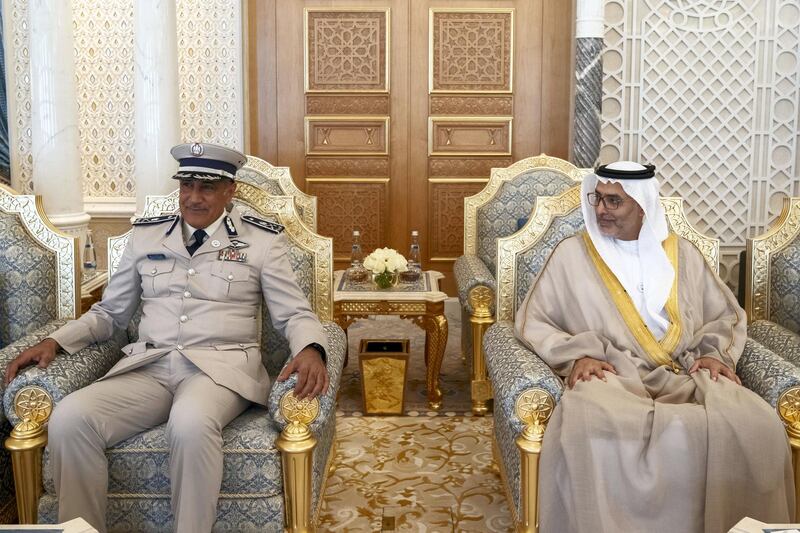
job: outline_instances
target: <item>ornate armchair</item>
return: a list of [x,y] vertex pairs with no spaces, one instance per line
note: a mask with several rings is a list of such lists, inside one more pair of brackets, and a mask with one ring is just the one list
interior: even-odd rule
[[288,167],[276,167],[257,157],[247,155],[247,163],[237,173],[237,181],[251,184],[263,189],[269,194],[276,196],[290,196],[294,197],[295,206],[299,217],[312,231],[316,232],[317,226],[317,198],[303,192],[297,187],[292,178]]
[[[332,320],[332,240],[311,232],[298,216],[292,196],[268,196],[263,190],[245,183],[239,186],[233,202],[248,212],[284,225],[289,244],[289,257],[300,285],[324,325],[329,341],[327,365],[331,380],[328,394],[312,401],[299,401],[293,396],[294,378],[281,383],[273,381],[267,409],[253,405],[223,430],[224,472],[214,531],[312,531],[333,452],[335,425],[335,404],[345,352],[345,334]],[[28,435],[19,449],[26,445],[29,468],[20,474],[31,497],[21,502],[28,516],[35,520],[37,510],[42,523],[56,520],[57,504],[47,452],[42,463],[37,457],[46,440],[45,426],[53,403],[102,375],[121,356],[120,347],[136,337],[137,320],[136,316],[126,331],[119,331],[116,339],[87,348],[71,356],[62,354],[45,371],[33,368],[22,373],[9,386],[4,399],[7,416],[18,427],[27,427]],[[168,449],[163,424],[133,437],[108,450],[109,480],[107,523],[109,531],[171,531],[172,521],[169,500]],[[262,354],[267,371],[274,379],[290,355],[287,341],[273,329],[266,304],[262,306]],[[177,194],[149,198],[145,216],[177,211]],[[109,241],[109,270],[112,277],[129,234]],[[44,494],[38,499],[42,478]]]
[[492,398],[491,383],[487,379],[482,340],[486,328],[495,321],[494,308],[496,285],[496,243],[498,239],[516,233],[520,221],[529,217],[536,198],[543,195],[556,195],[575,185],[581,178],[593,170],[578,168],[564,160],[542,155],[521,160],[506,168],[492,168],[490,179],[482,191],[464,199],[464,255],[455,260],[454,271],[462,313],[462,353],[470,368],[472,408],[474,414],[483,416],[487,411],[487,401]]
[[[790,363],[800,367],[800,197],[784,198],[782,212],[771,228],[763,235],[747,240],[745,275],[745,307],[749,322],[748,335]],[[800,388],[794,387],[785,391],[779,401],[780,411],[790,437],[796,470],[800,460],[800,413],[796,407],[800,402]]]
[[[34,339],[44,336],[68,320],[76,317],[80,309],[79,268],[77,260],[77,238],[63,234],[54,228],[44,212],[40,196],[21,195],[0,184],[0,373],[4,372],[6,365],[19,351],[18,346],[27,345]],[[17,517],[10,455],[3,448],[0,452],[0,523],[16,522]],[[11,425],[0,411],[0,440],[5,441],[11,432]],[[0,395],[4,392],[4,385],[0,379]]]
[[[551,252],[560,241],[583,229],[579,187],[574,187],[558,196],[537,198],[530,220],[518,233],[499,239],[497,245],[497,322],[487,330],[483,343],[489,375],[495,387],[494,431],[493,448],[517,531],[533,532],[538,530],[537,506],[539,485],[538,460],[548,420],[564,389],[564,382],[537,355],[516,339],[514,332],[514,317],[535,276],[543,267]],[[794,386],[800,385],[800,370],[750,339],[736,370],[743,383],[775,406],[781,393]],[[719,241],[699,234],[687,221],[679,198],[662,198],[672,231],[694,243],[712,267],[718,271],[719,259]]]

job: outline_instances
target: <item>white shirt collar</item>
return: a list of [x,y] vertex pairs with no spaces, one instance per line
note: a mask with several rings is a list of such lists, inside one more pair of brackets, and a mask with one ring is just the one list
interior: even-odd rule
[[[188,245],[190,240],[192,239],[193,233],[199,228],[195,228],[187,223],[182,218],[182,230],[184,243]],[[204,229],[209,237],[214,234],[223,222],[224,218],[228,215],[227,211],[223,211],[222,215],[206,228]]]

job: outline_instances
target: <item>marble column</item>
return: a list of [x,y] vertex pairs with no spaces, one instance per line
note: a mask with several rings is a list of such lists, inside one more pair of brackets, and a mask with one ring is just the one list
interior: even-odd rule
[[29,5],[30,46],[31,128],[32,179],[34,192],[42,196],[45,209],[51,221],[62,230],[73,235],[84,236],[90,217],[84,212],[78,125],[79,121],[75,72],[72,17],[70,3],[62,0],[32,0]]
[[171,0],[135,0],[135,49],[134,56],[135,68],[134,89],[135,111],[135,175],[137,195],[137,215],[143,211],[146,195],[164,195],[174,190],[178,185],[171,179],[179,167],[170,154],[170,149],[180,142],[177,35],[176,14],[176,3]]
[[576,17],[575,108],[574,112],[572,157],[574,164],[580,167],[594,167],[600,153],[601,137],[602,64],[601,56],[603,47],[604,22],[603,17],[603,0],[578,0]]

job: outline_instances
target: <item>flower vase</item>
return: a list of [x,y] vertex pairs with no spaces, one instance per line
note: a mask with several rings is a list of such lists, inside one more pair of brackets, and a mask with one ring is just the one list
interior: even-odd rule
[[388,289],[397,285],[399,278],[398,274],[394,272],[385,271],[379,274],[373,274],[373,280],[376,286],[380,289]]

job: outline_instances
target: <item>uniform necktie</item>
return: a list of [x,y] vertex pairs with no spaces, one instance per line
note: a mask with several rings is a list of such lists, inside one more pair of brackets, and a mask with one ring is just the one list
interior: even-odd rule
[[203,243],[205,238],[206,238],[207,234],[203,229],[198,229],[193,233],[194,243],[186,246],[187,250],[191,257]]

